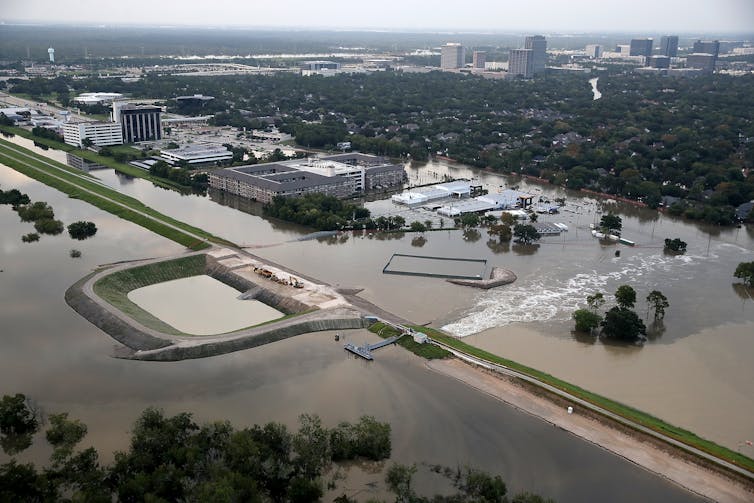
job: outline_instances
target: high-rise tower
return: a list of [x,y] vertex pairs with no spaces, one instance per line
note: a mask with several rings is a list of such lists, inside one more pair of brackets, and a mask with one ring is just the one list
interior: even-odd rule
[[532,56],[532,74],[540,74],[545,72],[546,62],[547,58],[546,53],[547,44],[545,36],[537,35],[535,36],[527,36],[525,39],[525,43],[524,48],[532,51],[531,58]]

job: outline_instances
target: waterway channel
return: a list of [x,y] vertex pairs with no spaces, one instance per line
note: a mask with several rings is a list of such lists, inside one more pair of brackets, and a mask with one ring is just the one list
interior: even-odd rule
[[[544,239],[538,248],[505,247],[489,240],[484,229],[478,234],[444,230],[426,233],[421,247],[413,235],[357,235],[302,242],[292,241],[309,231],[224,207],[205,197],[180,195],[139,179],[124,179],[110,170],[93,172],[96,176],[163,212],[233,240],[264,245],[253,252],[336,285],[364,288],[362,296],[408,319],[443,327],[471,342],[645,410],[733,448],[754,435],[754,399],[748,389],[754,375],[749,356],[754,353],[754,304],[745,291],[733,286],[732,272],[738,262],[753,259],[754,232],[751,228],[731,229],[707,228],[673,219],[649,210],[616,204],[608,206],[564,191],[478,171],[452,163],[437,162],[406,168],[413,183],[441,180],[444,175],[474,178],[491,190],[514,184],[549,198],[567,196],[571,212],[540,218],[569,225],[569,233]],[[19,308],[7,314],[15,335],[9,352],[3,350],[3,382],[54,406],[86,413],[97,446],[123,447],[106,439],[119,428],[124,432],[142,406],[158,404],[172,411],[189,409],[206,418],[219,409],[236,423],[277,418],[291,423],[299,411],[278,402],[307,390],[313,397],[295,404],[340,420],[363,405],[363,397],[328,411],[317,405],[324,395],[348,396],[332,388],[363,383],[362,394],[374,373],[403,368],[412,375],[397,373],[394,380],[379,374],[404,401],[438,388],[424,382],[420,363],[404,366],[411,358],[392,348],[371,368],[347,361],[325,336],[304,336],[256,350],[201,361],[164,365],[111,360],[108,356],[112,342],[65,307],[61,292],[97,263],[175,253],[180,247],[38,184],[25,181],[32,198],[50,201],[62,219],[96,218],[100,233],[92,240],[81,243],[59,236],[30,246],[20,243],[20,235],[29,231],[8,208],[3,211],[3,242],[5,275],[16,269],[13,283],[3,275],[4,309]],[[652,288],[661,290],[671,300],[663,333],[654,335],[643,347],[614,346],[572,336],[570,314],[594,290],[610,292],[625,282],[635,287],[641,300]],[[394,252],[449,257],[480,258],[514,271],[520,279],[512,285],[483,292],[431,278],[383,275],[381,270]],[[459,456],[486,457],[485,441],[475,446],[462,432],[476,421],[477,412],[454,405],[467,399],[454,396],[446,402],[445,422],[456,433]],[[637,242],[636,248],[601,244],[592,238],[587,227],[609,208],[621,213],[625,236]],[[430,447],[415,447],[414,430],[400,431],[396,453],[431,452],[453,459],[452,451],[428,437]],[[368,395],[387,408],[379,416],[400,422],[417,420],[389,402],[384,388]],[[662,254],[663,238],[676,236],[690,243],[687,255],[676,258]],[[533,489],[570,501],[569,489],[551,489],[567,483],[554,473],[552,483],[539,481]],[[260,355],[289,367],[291,377],[275,382],[258,369],[270,370],[270,364]],[[78,349],[70,355],[46,347],[59,336]],[[18,186],[22,176],[3,168],[2,187]],[[71,380],[44,387],[55,371],[71,372]],[[382,213],[405,211],[384,201],[367,204]],[[232,401],[243,399],[266,405],[252,412]],[[305,349],[321,356],[315,361],[302,361],[294,355]],[[52,321],[33,316],[37,302],[51,313]],[[67,247],[81,248],[85,255],[78,261],[68,258]],[[132,372],[144,372],[148,378],[128,383]],[[302,368],[309,368],[305,384],[295,380]],[[251,396],[250,383],[268,394]],[[503,474],[514,481],[523,468]],[[39,359],[39,369],[21,363]],[[114,412],[107,412],[97,405],[111,404]],[[28,287],[44,280],[49,288]],[[349,363],[358,367],[350,373],[342,368]],[[154,389],[153,383],[165,381],[166,388]],[[114,413],[125,417],[110,425]],[[498,469],[503,460],[485,466]],[[500,438],[502,447],[515,441]],[[36,261],[45,261],[39,273]],[[12,377],[16,371],[29,378]]]

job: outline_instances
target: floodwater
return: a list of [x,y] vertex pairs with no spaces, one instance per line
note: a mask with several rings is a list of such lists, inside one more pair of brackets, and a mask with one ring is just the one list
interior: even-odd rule
[[589,82],[592,88],[593,96],[593,100],[597,100],[601,98],[602,97],[602,93],[598,90],[597,86],[599,78],[597,77],[596,77],[591,79],[590,78]]
[[182,332],[195,335],[212,335],[230,332],[280,318],[285,314],[255,299],[239,300],[239,292],[207,275],[201,275],[164,282],[133,290],[128,293],[128,298],[143,309]]
[[[254,253],[340,287],[362,288],[361,296],[409,320],[442,328],[458,336],[473,336],[474,343],[646,411],[753,457],[754,449],[741,442],[754,438],[754,395],[745,389],[754,381],[754,366],[749,363],[754,350],[754,331],[748,329],[754,321],[754,292],[741,287],[731,275],[739,262],[754,260],[754,227],[723,228],[693,224],[654,211],[623,204],[600,202],[579,193],[477,170],[458,163],[432,162],[406,166],[411,185],[444,181],[445,176],[470,179],[494,192],[513,185],[548,200],[565,196],[569,205],[559,215],[540,215],[540,222],[564,222],[570,230],[558,236],[542,238],[538,246],[502,245],[483,230],[466,232],[437,230],[419,235],[358,233],[311,241],[296,241],[311,230],[258,217],[262,209],[256,204],[214,193],[209,196],[228,207],[213,203],[209,198],[163,190],[146,181],[122,177],[110,170],[94,172],[104,181],[163,212],[240,243],[258,244]],[[585,305],[585,297],[600,290],[608,296],[624,283],[637,289],[637,312],[646,317],[645,295],[656,288],[668,297],[670,304],[662,328],[652,331],[644,347],[617,346],[573,336],[572,311]],[[485,291],[454,285],[437,278],[383,274],[382,269],[394,253],[489,260],[487,265],[511,269],[518,277],[516,283]],[[606,211],[615,211],[623,218],[623,236],[637,243],[635,247],[602,243],[591,236],[589,227]],[[435,219],[434,229],[441,227],[434,213],[420,209],[408,210],[384,200],[365,203],[376,214],[405,216],[406,221]],[[662,247],[665,238],[680,238],[688,243],[688,252],[681,256],[664,255]],[[15,137],[16,142],[28,147],[30,141]]]
[[[398,347],[382,348],[372,364],[349,356],[329,333],[309,334],[246,351],[211,358],[168,363],[130,361],[111,358],[114,341],[69,308],[62,297],[66,288],[99,264],[146,257],[165,256],[181,252],[180,246],[80,201],[74,200],[0,165],[0,187],[17,187],[35,200],[49,201],[62,221],[94,220],[99,230],[95,237],[79,243],[65,235],[43,236],[39,243],[23,244],[19,237],[31,230],[8,206],[0,206],[0,303],[3,325],[0,359],[0,393],[24,393],[38,402],[48,413],[67,411],[90,427],[84,446],[95,445],[107,463],[115,450],[127,448],[127,431],[143,408],[156,405],[169,414],[191,410],[199,421],[230,419],[238,428],[257,422],[279,421],[293,427],[300,412],[318,413],[329,426],[368,413],[393,425],[393,460],[404,463],[425,462],[455,466],[468,464],[497,473],[509,482],[510,491],[531,490],[561,501],[639,501],[676,502],[701,500],[652,474],[573,436],[499,402],[456,381],[427,370],[422,361]],[[40,443],[20,458],[42,463],[51,452]],[[342,482],[350,494],[373,495],[371,486],[360,486],[349,480]],[[376,336],[364,331],[347,332],[348,341],[374,341]],[[368,470],[357,478],[367,483],[382,481],[382,473]],[[74,247],[82,251],[82,258],[72,260],[67,251]],[[419,480],[418,490],[435,491],[435,486]]]

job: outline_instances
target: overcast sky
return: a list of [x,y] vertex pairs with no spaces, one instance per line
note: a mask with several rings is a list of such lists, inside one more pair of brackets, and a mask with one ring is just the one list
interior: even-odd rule
[[25,21],[98,24],[127,24],[339,28],[382,28],[386,29],[524,31],[606,32],[615,31],[642,33],[671,32],[687,33],[704,32],[754,32],[754,0],[464,0],[458,1],[428,0],[263,0],[80,0],[70,1],[48,0],[0,0],[0,20],[7,22]]

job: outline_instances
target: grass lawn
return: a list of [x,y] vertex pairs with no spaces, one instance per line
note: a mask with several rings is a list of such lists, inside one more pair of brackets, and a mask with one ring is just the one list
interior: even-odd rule
[[206,256],[201,254],[127,269],[110,274],[98,280],[92,287],[96,294],[129,316],[146,326],[162,332],[174,335],[189,335],[177,330],[132,302],[127,296],[130,291],[147,286],[163,282],[204,274]]

